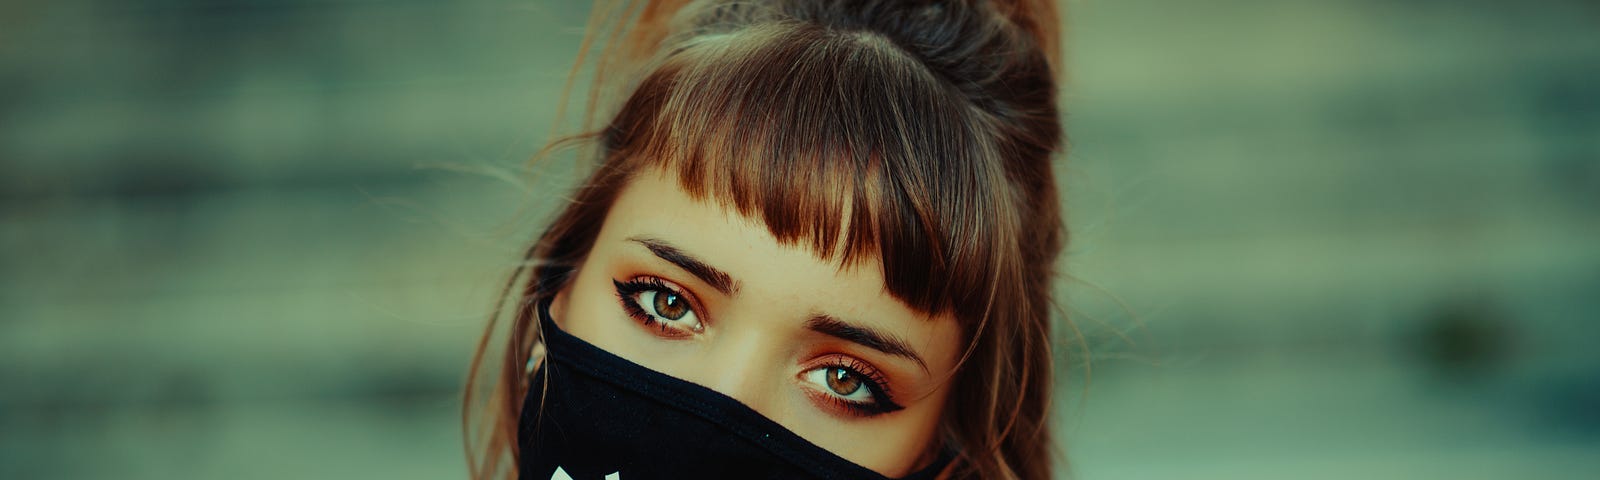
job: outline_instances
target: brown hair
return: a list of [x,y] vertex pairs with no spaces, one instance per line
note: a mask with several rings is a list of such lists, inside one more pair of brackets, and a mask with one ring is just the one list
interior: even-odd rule
[[959,454],[946,473],[949,478],[1049,479],[1056,451],[1048,428],[1053,377],[1051,340],[1053,264],[1065,238],[1051,162],[1062,143],[1055,86],[1056,12],[1048,0],[985,1],[741,0],[694,3],[670,0],[620,8],[633,25],[602,53],[597,69],[634,67],[622,101],[603,128],[588,137],[598,141],[591,172],[506,283],[505,298],[517,291],[514,316],[485,413],[475,417],[474,389],[496,331],[497,309],[473,359],[464,414],[472,476],[484,480],[515,469],[516,427],[527,384],[525,366],[540,338],[532,306],[559,291],[587,254],[618,192],[636,174],[656,168],[672,171],[692,197],[714,200],[764,224],[780,242],[806,247],[820,257],[846,263],[881,261],[888,292],[908,305],[927,314],[954,313],[968,342],[942,424],[943,436]]

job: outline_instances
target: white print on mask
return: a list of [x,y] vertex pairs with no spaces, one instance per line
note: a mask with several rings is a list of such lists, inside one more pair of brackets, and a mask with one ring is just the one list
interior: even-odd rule
[[[550,480],[574,480],[571,476],[564,471],[561,467],[558,467],[553,474]],[[616,472],[605,476],[604,480],[620,480],[620,472]]]

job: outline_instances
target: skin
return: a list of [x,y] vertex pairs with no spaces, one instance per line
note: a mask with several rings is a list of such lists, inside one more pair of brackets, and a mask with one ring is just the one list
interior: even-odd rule
[[[949,315],[931,316],[915,311],[886,292],[879,261],[870,260],[848,268],[820,258],[801,246],[780,244],[762,224],[715,203],[692,199],[669,173],[642,172],[619,194],[588,257],[552,304],[551,313],[563,330],[635,363],[715,390],[736,399],[815,444],[857,464],[891,477],[906,475],[930,462],[938,448],[938,427],[946,402],[949,376],[960,352],[958,324]],[[826,375],[844,375],[843,387],[862,377],[833,368],[841,364],[877,371],[898,410],[866,415],[841,407]],[[654,310],[656,292],[621,297],[614,283],[651,277],[679,290],[693,312],[665,326],[646,325],[626,310],[623,301],[642,300],[646,312],[671,314],[672,309]],[[898,342],[921,362],[812,329],[821,315],[852,327],[866,329]],[[726,274],[728,293],[650,249],[665,246]],[[865,385],[852,390],[850,398],[873,400]],[[677,328],[697,321],[700,328]]]

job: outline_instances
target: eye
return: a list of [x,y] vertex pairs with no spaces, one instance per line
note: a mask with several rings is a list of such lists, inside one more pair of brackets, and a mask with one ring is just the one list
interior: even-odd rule
[[626,282],[613,281],[623,308],[630,316],[647,326],[656,327],[665,337],[685,337],[705,331],[704,326],[692,306],[686,294],[676,287],[656,278],[650,277],[643,277]]
[[846,356],[835,356],[827,359],[823,364],[805,371],[800,376],[829,407],[837,408],[841,413],[857,417],[870,417],[904,408],[893,402],[888,391],[886,379],[875,369],[861,361]]
[[875,399],[870,390],[864,387],[865,381],[860,374],[846,368],[838,366],[831,366],[810,370],[807,374],[807,380],[815,384],[824,386],[828,393],[843,399],[859,403],[874,403]]

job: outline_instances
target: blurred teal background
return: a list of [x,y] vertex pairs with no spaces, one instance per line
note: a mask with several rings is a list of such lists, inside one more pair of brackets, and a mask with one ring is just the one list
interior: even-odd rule
[[[1064,348],[1060,431],[1078,479],[1431,479],[1600,478],[1600,444],[1600,6],[1591,1],[1283,0],[1085,0],[1069,2],[1070,85],[1065,95],[1073,148],[1061,171],[1073,232],[1065,297],[1093,352],[1092,381],[1077,347]],[[0,478],[465,478],[457,407],[467,360],[501,280],[570,178],[556,168],[528,186],[516,171],[544,140],[588,10],[581,1],[389,0],[208,1],[8,0],[0,4]]]

